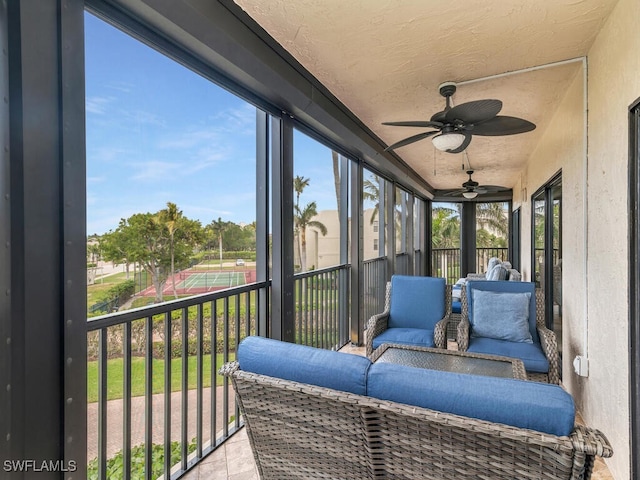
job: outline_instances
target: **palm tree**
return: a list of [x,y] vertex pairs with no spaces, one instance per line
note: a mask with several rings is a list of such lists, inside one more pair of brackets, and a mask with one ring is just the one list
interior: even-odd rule
[[296,208],[295,220],[299,231],[299,245],[301,256],[300,258],[302,271],[306,271],[306,229],[309,227],[318,229],[324,237],[327,233],[327,227],[322,223],[313,219],[317,214],[317,206],[314,200],[301,209],[297,205]]
[[310,178],[305,178],[302,176],[295,176],[293,184],[294,191],[296,194],[296,199],[295,208],[299,208],[299,199],[304,189],[304,188],[308,186],[310,182]]
[[490,233],[495,233],[507,239],[508,233],[508,218],[505,207],[505,204],[501,202],[490,202],[488,203],[478,203],[476,213],[477,222],[487,227]]
[[299,210],[299,204],[300,196],[305,188],[309,185],[311,179],[301,176],[297,175],[294,179],[293,185],[294,191],[296,194],[296,201],[294,207],[294,236],[297,240],[298,252],[298,257],[302,263],[301,259],[302,255],[300,244],[300,229],[298,224],[296,215]]
[[432,244],[434,248],[453,248],[459,246],[460,236],[460,226],[459,213],[452,208],[444,207],[434,207],[432,219]]
[[175,266],[174,243],[174,237],[180,218],[182,218],[182,211],[178,209],[177,204],[168,201],[166,209],[160,212],[161,220],[165,225],[169,233],[170,245],[171,266],[172,286],[174,297],[177,298],[177,295],[175,279]]
[[210,229],[217,238],[218,240],[219,251],[220,269],[222,269],[222,237],[223,233],[227,228],[227,222],[222,221],[220,216],[217,221],[213,220],[209,226]]
[[379,184],[380,178],[376,175],[372,175],[371,178],[368,178],[363,181],[363,201],[370,201],[374,203],[374,208],[373,213],[370,220],[370,224],[373,224],[377,215],[379,211],[379,199],[380,195],[379,188]]

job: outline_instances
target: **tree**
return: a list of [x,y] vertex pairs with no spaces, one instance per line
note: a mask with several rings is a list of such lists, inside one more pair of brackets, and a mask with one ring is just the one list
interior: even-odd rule
[[294,179],[293,185],[294,191],[296,194],[296,201],[294,207],[294,237],[297,241],[296,240],[296,244],[298,248],[298,257],[302,265],[302,254],[300,242],[300,228],[298,224],[296,214],[299,210],[299,203],[300,197],[305,188],[309,185],[311,179],[301,176],[297,175]]
[[301,209],[296,205],[295,221],[299,231],[299,239],[301,256],[300,257],[302,271],[306,271],[306,229],[309,227],[318,229],[324,237],[327,233],[327,227],[322,223],[313,219],[317,214],[317,206],[314,200]]
[[220,269],[222,269],[222,264],[223,238],[223,234],[228,227],[228,222],[223,222],[220,216],[217,221],[213,220],[208,227],[213,234],[218,240],[219,256],[220,264]]
[[435,248],[454,248],[459,246],[460,242],[460,226],[459,213],[454,209],[446,207],[434,207],[432,218],[432,246]]
[[371,217],[370,223],[373,224],[375,219],[379,212],[380,197],[379,184],[380,178],[376,175],[372,175],[371,178],[368,178],[363,181],[363,201],[369,201],[374,203],[374,208],[373,213]]
[[477,223],[483,226],[486,226],[489,233],[507,238],[508,234],[508,217],[506,212],[504,203],[500,202],[490,202],[486,203],[478,203],[477,206],[476,215]]
[[137,213],[126,219],[121,219],[119,226],[115,231],[105,234],[104,239],[105,247],[103,251],[110,257],[119,256],[130,262],[138,262],[152,279],[156,294],[156,302],[161,302],[163,298],[163,290],[172,267],[172,263],[179,268],[184,268],[188,265],[195,246],[200,242],[202,235],[201,223],[182,216],[177,217],[172,240],[166,221],[166,211],[160,211],[154,214],[150,213]]
[[169,233],[170,245],[171,267],[172,286],[174,298],[177,298],[175,275],[175,263],[174,240],[174,236],[179,224],[179,221],[182,217],[182,211],[178,209],[175,203],[169,202],[168,201],[166,209],[159,212],[160,221],[165,224]]

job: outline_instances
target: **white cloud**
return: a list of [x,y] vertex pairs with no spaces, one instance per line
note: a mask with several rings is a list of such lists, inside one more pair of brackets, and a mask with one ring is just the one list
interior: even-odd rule
[[107,107],[114,99],[111,97],[105,97],[96,96],[92,97],[87,97],[85,101],[85,106],[86,112],[91,114],[102,115],[106,113]]

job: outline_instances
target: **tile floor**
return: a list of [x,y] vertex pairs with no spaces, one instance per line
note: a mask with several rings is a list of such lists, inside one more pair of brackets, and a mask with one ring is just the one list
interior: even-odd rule
[[[186,480],[260,480],[258,475],[245,428],[226,441],[224,445],[204,459],[200,464],[182,478]],[[615,480],[602,459],[598,457],[591,480]],[[354,347],[348,344],[341,351],[343,352],[364,355],[364,347]],[[582,421],[579,416],[578,421]]]

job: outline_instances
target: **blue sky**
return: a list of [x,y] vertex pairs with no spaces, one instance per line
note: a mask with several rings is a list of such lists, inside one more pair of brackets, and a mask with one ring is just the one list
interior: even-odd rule
[[[87,234],[104,233],[117,227],[119,220],[135,213],[155,212],[165,207],[168,200],[176,203],[186,216],[206,224],[219,217],[228,221],[249,223],[255,220],[255,107],[93,16],[85,14],[87,168]],[[312,179],[300,202],[317,201],[319,210],[336,208],[329,149],[297,132],[294,138],[295,173]]]

